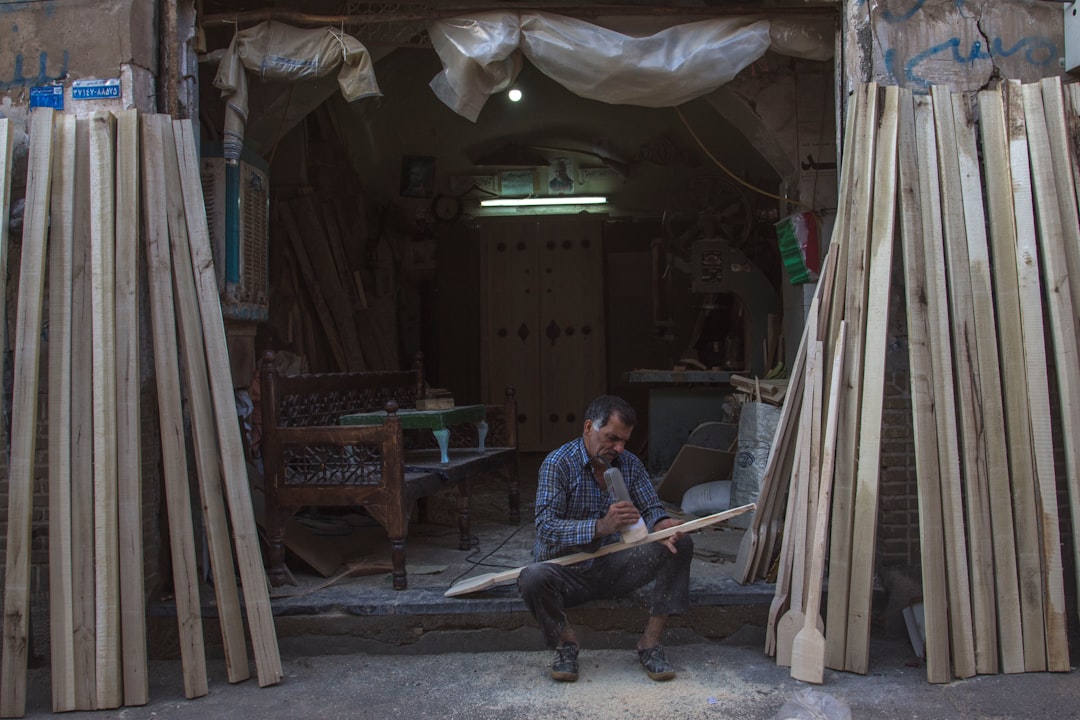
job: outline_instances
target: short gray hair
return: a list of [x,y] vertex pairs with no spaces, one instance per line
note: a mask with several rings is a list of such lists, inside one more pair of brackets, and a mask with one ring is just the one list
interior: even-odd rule
[[636,425],[636,412],[630,404],[620,397],[612,395],[601,395],[590,403],[585,412],[586,419],[592,420],[594,427],[599,428],[604,427],[609,421],[612,414],[618,415],[623,423],[631,427]]

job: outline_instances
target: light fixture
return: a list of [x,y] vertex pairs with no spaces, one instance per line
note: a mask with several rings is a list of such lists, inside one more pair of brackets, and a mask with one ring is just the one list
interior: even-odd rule
[[508,207],[531,206],[566,206],[603,204],[607,202],[607,198],[603,196],[559,196],[555,197],[500,198],[480,200],[480,207]]
[[522,99],[523,95],[521,90],[517,88],[511,88],[508,92],[508,99],[512,102],[517,103]]

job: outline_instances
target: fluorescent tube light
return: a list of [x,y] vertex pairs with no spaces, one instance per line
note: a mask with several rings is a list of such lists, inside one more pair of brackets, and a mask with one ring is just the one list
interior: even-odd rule
[[506,198],[480,200],[480,207],[508,207],[531,206],[569,206],[580,205],[603,204],[607,202],[607,198],[603,196],[561,196],[557,197]]

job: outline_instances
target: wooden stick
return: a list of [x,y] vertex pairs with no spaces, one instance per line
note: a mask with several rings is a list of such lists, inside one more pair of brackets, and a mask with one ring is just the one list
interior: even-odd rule
[[915,103],[917,154],[920,177],[920,205],[922,209],[924,254],[926,270],[927,310],[932,358],[936,421],[938,438],[938,461],[941,473],[942,513],[944,527],[950,622],[949,626],[955,676],[963,678],[976,674],[966,537],[964,533],[953,375],[946,285],[938,160],[933,99],[928,96],[916,96]]
[[1017,243],[1015,247],[1028,395],[1029,411],[1042,546],[1044,606],[1047,647],[1047,670],[1066,671],[1069,667],[1059,523],[1053,451],[1049,382],[1046,366],[1042,294],[1038,268],[1038,252],[1032,198],[1025,108],[1027,101],[1018,82],[1008,81],[1006,85],[1007,123],[1012,174],[1013,203],[1016,215]]
[[170,240],[171,261],[181,347],[187,379],[187,393],[198,483],[208,545],[228,680],[233,683],[248,679],[250,675],[245,638],[224,499],[222,493],[218,444],[207,373],[205,352],[180,183],[180,178],[172,122],[160,120],[162,158],[164,163],[167,215]]
[[[49,369],[48,373],[49,543],[50,648],[53,712],[62,712],[75,710],[74,627],[72,585],[71,459],[72,437],[71,413],[72,263],[75,168],[76,119],[72,114],[58,117],[54,146],[49,253]],[[3,136],[7,136],[7,121],[3,120]]]
[[804,580],[806,564],[808,496],[810,491],[813,458],[818,454],[812,450],[812,432],[815,388],[819,359],[817,335],[818,303],[816,298],[812,301],[805,332],[810,350],[808,354],[803,389],[802,411],[800,415],[796,456],[796,470],[792,476],[793,495],[789,493],[788,502],[796,504],[792,519],[794,526],[785,527],[785,535],[793,532],[792,577],[790,592],[790,608],[780,619],[776,632],[776,664],[782,666],[790,666],[793,640],[804,624],[803,601],[805,586]]
[[[870,235],[870,212],[874,191],[874,160],[878,114],[878,89],[875,83],[865,85],[866,100],[856,117],[857,129],[854,151],[849,153],[848,160],[853,163],[853,187],[847,202],[854,206],[848,235],[846,272],[836,274],[846,276],[843,318],[849,323],[844,366],[846,392],[837,436],[835,480],[832,490],[832,519],[830,531],[829,586],[826,617],[847,617],[851,571],[852,528],[854,523],[856,462],[862,378],[862,361],[866,319],[865,309],[868,243]],[[844,670],[847,641],[847,623],[831,621],[826,628],[826,667]]]
[[978,329],[975,361],[977,366],[978,392],[975,411],[981,410],[981,451],[984,462],[987,503],[989,511],[990,546],[993,550],[993,573],[990,588],[997,612],[997,644],[1000,648],[1001,668],[1006,673],[1022,672],[1024,667],[1022,632],[1005,424],[989,253],[983,204],[983,189],[975,132],[974,96],[954,92],[952,96],[955,138],[963,201],[967,248],[966,262],[974,327]]
[[791,676],[796,679],[820,684],[823,680],[826,637],[820,628],[821,593],[823,580],[830,498],[832,484],[840,398],[843,392],[842,377],[842,366],[845,358],[844,347],[846,340],[846,323],[841,321],[834,350],[829,395],[831,399],[826,424],[820,471],[820,482],[812,544],[810,572],[807,582],[807,601],[803,626],[794,639],[791,655]]
[[222,469],[246,611],[260,687],[278,683],[282,676],[281,662],[257,533],[245,460],[236,414],[229,361],[203,202],[194,135],[191,121],[180,121],[175,129],[192,263],[195,272],[219,445],[222,455]]
[[[1080,227],[1070,159],[1074,157],[1065,120],[1065,111],[1060,78],[1047,78],[1040,82],[1052,172],[1040,166],[1038,176],[1034,173],[1036,197],[1039,202],[1040,241],[1044,259],[1044,279],[1048,288],[1061,288],[1055,293],[1048,293],[1055,352],[1055,366],[1058,380],[1062,421],[1061,437],[1066,459],[1066,484],[1068,488],[1073,537],[1074,567],[1080,567],[1080,526],[1075,519],[1080,518],[1080,450],[1075,432],[1080,426],[1080,389],[1075,372],[1079,372],[1076,348],[1068,346],[1070,339],[1080,339],[1078,328],[1080,317],[1074,311],[1080,303]],[[1051,214],[1056,209],[1060,234],[1055,233]],[[1080,589],[1080,573],[1076,580]],[[1043,214],[1048,216],[1044,224]]]
[[52,142],[54,110],[38,107],[31,112],[26,198],[14,351],[14,380],[8,480],[8,527],[4,584],[2,660],[0,664],[0,717],[21,717],[25,711],[29,633],[29,620],[31,525],[33,502],[34,459],[37,439],[39,362],[44,288],[44,268],[46,255],[52,166]]
[[790,582],[792,575],[792,563],[795,552],[795,542],[793,530],[794,524],[794,511],[796,502],[786,502],[783,539],[778,560],[777,574],[773,599],[771,603],[766,628],[765,654],[769,656],[776,656],[776,630],[778,621],[786,611],[790,601]]
[[[595,552],[581,552],[554,558],[543,562],[565,566],[570,565],[665,539],[679,533],[688,533],[729,519],[755,509],[755,505],[751,503],[745,505],[685,522],[681,524],[650,533],[636,542],[619,542],[606,545]],[[456,597],[480,591],[501,584],[514,581],[527,566],[498,573],[489,573],[464,580],[455,584],[443,594],[447,597]]]
[[91,271],[90,248],[89,117],[76,120],[76,173],[72,304],[72,377],[71,404],[73,441],[71,482],[72,526],[74,669],[75,702],[77,710],[96,710],[96,670],[93,490],[92,317],[90,277]]
[[926,642],[927,678],[932,683],[946,683],[952,679],[949,645],[946,574],[937,436],[934,418],[935,399],[927,301],[926,264],[919,200],[920,194],[913,97],[908,89],[901,92],[898,144],[899,158],[902,244],[907,300],[908,341],[919,516],[920,545]]
[[[1012,505],[1015,522],[1019,599],[1023,636],[1024,671],[1039,672],[1046,670],[1046,652],[1041,571],[1041,553],[1036,502],[1026,374],[1022,363],[1003,362],[1001,367]],[[986,169],[986,184],[995,286],[995,305],[1001,357],[1023,358],[1023,342],[1016,262],[1016,219],[1013,205],[1011,171],[1002,90],[998,89],[979,92],[980,126]]]
[[[1058,204],[1050,142],[1042,104],[1042,91],[1039,84],[1033,83],[1022,87],[1027,133],[1027,141],[1031,164],[1031,185],[1035,190],[1035,204],[1039,225],[1038,239],[1045,284],[1044,303],[1050,307],[1050,335],[1053,340],[1054,366],[1057,372],[1058,405],[1061,409],[1062,429],[1061,436],[1065,451],[1065,481],[1074,518],[1080,517],[1080,452],[1075,434],[1080,432],[1080,360],[1077,356],[1077,334],[1074,301],[1069,293],[1068,264],[1064,245],[1061,209]],[[1051,656],[1050,670],[1062,670],[1069,664],[1063,659],[1055,662]],[[1051,475],[1043,492],[1050,493],[1050,479],[1056,479]],[[1076,229],[1072,229],[1068,240],[1074,240]],[[1080,548],[1074,547],[1076,558],[1080,559]],[[1048,570],[1054,567],[1048,557]]]
[[208,694],[207,678],[189,491],[179,376],[176,354],[175,312],[169,254],[168,222],[165,210],[167,189],[164,164],[162,128],[169,120],[167,116],[147,115],[143,117],[143,186],[147,231],[147,255],[154,351],[166,500],[168,510],[170,543],[172,551],[174,588],[180,637],[180,648],[186,697],[193,698]]
[[143,568],[142,479],[138,297],[139,162],[138,151],[139,132],[137,109],[117,112],[115,290],[118,517],[118,532],[120,575],[121,654],[123,701],[128,706],[145,705],[149,698],[146,633],[145,588]]
[[876,543],[882,417],[885,381],[884,374],[888,339],[887,334],[895,218],[899,87],[885,87],[885,99],[876,148],[872,234],[870,242],[865,344],[862,366],[862,394],[859,412],[860,418],[855,512],[852,535],[851,565],[845,669],[865,674],[869,663],[869,630],[873,590],[872,586]]
[[98,709],[118,708],[122,703],[122,681],[120,659],[120,627],[116,432],[117,428],[115,342],[115,137],[115,124],[112,113],[97,110],[90,118],[91,293],[93,324],[94,495],[96,623],[96,672]]

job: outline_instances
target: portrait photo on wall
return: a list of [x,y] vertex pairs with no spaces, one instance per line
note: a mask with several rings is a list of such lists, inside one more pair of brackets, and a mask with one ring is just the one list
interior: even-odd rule
[[426,156],[404,156],[402,160],[400,187],[400,195],[405,197],[428,198],[433,197],[435,169],[435,158]]
[[575,166],[572,160],[567,158],[556,158],[551,163],[549,167],[549,181],[548,186],[550,194],[569,194],[573,192],[574,188],[574,182]]

